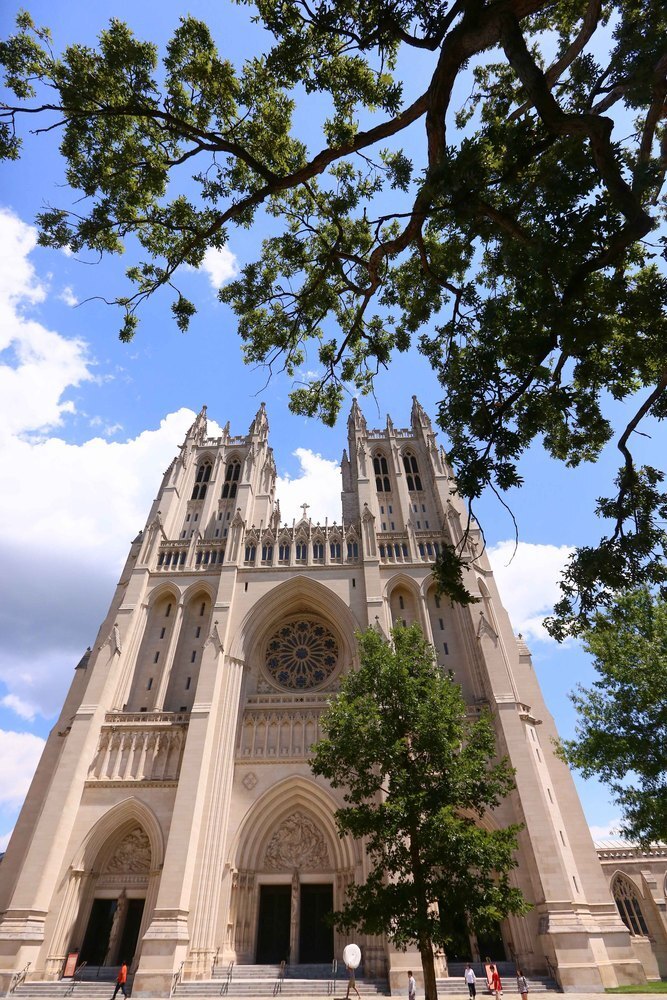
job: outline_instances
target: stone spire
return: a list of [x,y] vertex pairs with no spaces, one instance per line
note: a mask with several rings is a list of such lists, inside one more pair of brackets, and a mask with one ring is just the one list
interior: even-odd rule
[[431,422],[429,417],[417,399],[416,395],[412,395],[411,425],[413,428],[420,427],[430,429],[431,427]]
[[262,402],[249,429],[249,435],[253,436],[257,436],[265,440],[268,435],[269,427],[265,404],[266,403]]
[[349,433],[360,432],[365,434],[367,431],[367,426],[365,418],[355,397],[353,402],[348,420],[348,429]]
[[204,444],[207,434],[207,406],[203,405],[195,420],[187,432],[185,442],[190,441],[198,445]]

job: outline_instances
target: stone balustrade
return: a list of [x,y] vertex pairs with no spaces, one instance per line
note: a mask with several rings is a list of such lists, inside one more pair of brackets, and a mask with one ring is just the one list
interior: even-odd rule
[[148,782],[170,783],[178,780],[188,724],[188,713],[109,713],[101,730],[97,749],[88,773],[87,783],[125,783]]

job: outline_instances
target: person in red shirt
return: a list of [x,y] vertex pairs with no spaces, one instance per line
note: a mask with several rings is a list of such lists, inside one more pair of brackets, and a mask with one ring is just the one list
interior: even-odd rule
[[491,985],[495,995],[495,1000],[499,1000],[502,995],[502,983],[496,966],[492,964],[491,969],[492,974],[491,981]]
[[115,998],[119,990],[122,991],[123,996],[127,998],[126,985],[128,971],[126,962],[123,961],[120,968],[116,981],[116,985],[112,1000]]

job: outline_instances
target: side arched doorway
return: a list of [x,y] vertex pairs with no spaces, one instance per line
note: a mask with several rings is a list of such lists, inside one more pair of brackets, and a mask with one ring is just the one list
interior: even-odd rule
[[93,895],[79,956],[79,962],[86,962],[88,966],[115,966],[124,961],[131,965],[135,956],[144,913],[151,862],[149,837],[140,826],[136,825],[126,833],[102,866],[92,886]]
[[79,963],[86,961],[88,968],[117,965],[123,961],[135,966],[139,957],[142,938],[150,921],[155,905],[164,853],[163,835],[157,818],[151,809],[133,796],[118,804],[103,815],[88,833],[71,862],[47,960],[48,978],[60,978],[67,954],[77,951]]

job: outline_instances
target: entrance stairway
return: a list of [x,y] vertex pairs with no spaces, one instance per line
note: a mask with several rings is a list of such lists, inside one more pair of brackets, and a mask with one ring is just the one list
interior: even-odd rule
[[[468,996],[468,991],[463,979],[465,963],[451,962],[448,966],[448,978],[437,978],[437,988],[439,996]],[[516,979],[516,965],[512,962],[496,962],[497,967],[503,986],[503,994],[518,994]],[[526,976],[529,988],[529,995],[533,993],[548,993],[561,992],[557,984],[550,976]],[[486,974],[483,966],[478,963],[473,963],[473,969],[477,978],[477,994],[480,1000],[494,996],[486,987]]]
[[[46,982],[25,980],[10,994],[18,1000],[67,1000],[70,996],[80,1000],[110,1000],[114,991],[119,968],[110,966],[86,969],[74,980],[69,978]],[[128,976],[126,990],[130,995],[133,976]],[[117,1000],[122,1000],[122,994],[119,992]]]
[[[347,975],[339,971],[334,980],[330,964],[286,966],[281,980],[279,965],[234,965],[230,976],[227,967],[215,967],[212,980],[182,981],[176,987],[175,996],[192,1000],[222,996],[249,998],[256,998],[276,996],[291,997],[344,997],[347,989]],[[371,998],[388,995],[387,980],[376,980],[357,975],[356,984],[362,998]]]
[[[257,998],[275,997],[300,998],[345,998],[347,979],[344,969],[333,978],[330,964],[287,966],[281,982],[279,965],[234,965],[230,980],[227,967],[215,967],[212,979],[180,982],[175,988],[175,997],[185,1000],[211,1000],[218,997]],[[111,1000],[118,969],[111,967],[86,969],[79,980],[64,979],[52,982],[23,982],[11,995],[18,1000],[86,1000]],[[463,980],[464,963],[450,963],[448,967],[449,977],[437,979],[438,996],[445,998],[468,998],[468,992]],[[357,974],[356,984],[363,1000],[371,1000],[390,994],[386,980],[369,979]],[[517,995],[514,963],[498,963],[505,996]],[[529,994],[551,994],[559,992],[557,984],[547,977],[529,976]],[[492,995],[486,990],[484,971],[475,963],[478,1000],[491,1000]],[[127,990],[131,994],[132,977],[128,977]]]

